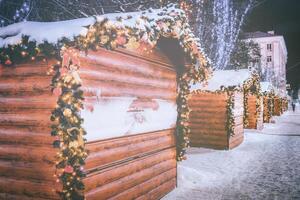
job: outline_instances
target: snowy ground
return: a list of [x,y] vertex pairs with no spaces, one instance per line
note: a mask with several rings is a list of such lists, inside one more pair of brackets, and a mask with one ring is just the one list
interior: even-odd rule
[[220,151],[201,148],[191,148],[188,153],[188,159],[178,165],[178,187],[162,200],[175,200],[173,199],[188,200],[229,200],[233,199],[252,200],[287,200],[300,199],[300,109],[296,113],[288,112],[280,117],[275,117],[275,124],[265,124],[265,128],[261,131],[245,130],[245,140],[240,146],[233,150],[229,151]]

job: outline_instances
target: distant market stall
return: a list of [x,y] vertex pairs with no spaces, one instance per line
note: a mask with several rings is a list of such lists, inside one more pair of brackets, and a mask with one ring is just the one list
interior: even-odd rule
[[190,123],[191,131],[190,138],[191,146],[196,147],[206,147],[216,149],[231,149],[237,146],[243,142],[244,136],[243,120],[244,116],[244,97],[243,90],[244,82],[251,78],[251,73],[247,70],[218,70],[213,72],[212,78],[209,80],[207,85],[197,84],[192,86],[192,90],[188,103],[191,110]]
[[268,123],[272,120],[271,119],[274,114],[274,100],[275,94],[274,89],[270,82],[261,82],[260,85],[261,85],[261,89],[263,97],[263,121],[264,123]]
[[250,78],[244,82],[243,86],[244,90],[244,127],[250,129],[257,129],[261,130],[263,127],[263,99],[260,86],[260,78],[258,74],[252,73]]
[[[159,199],[175,187],[177,177],[176,162],[184,159],[185,150],[188,146],[189,120],[189,110],[187,102],[190,83],[205,82],[210,75],[209,64],[202,50],[198,40],[191,31],[184,12],[172,5],[165,8],[134,13],[111,14],[67,21],[43,23],[37,22],[26,22],[14,24],[0,29],[0,116],[0,184],[1,198],[14,199],[138,199]],[[233,98],[240,102],[241,93]]]

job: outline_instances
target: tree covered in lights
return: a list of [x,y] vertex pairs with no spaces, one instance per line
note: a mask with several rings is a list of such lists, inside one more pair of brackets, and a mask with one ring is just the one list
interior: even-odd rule
[[231,55],[230,56],[230,60],[227,69],[248,69],[248,68],[255,72],[260,73],[261,73],[261,65],[260,60],[261,56],[260,52],[260,48],[258,44],[253,42],[254,41],[246,41],[239,39],[238,40],[235,45],[235,47]]
[[25,20],[38,21],[55,21],[66,20],[90,16],[95,15],[101,15],[106,13],[110,13],[127,12],[139,11],[151,8],[159,8],[169,3],[180,3],[184,0],[119,0],[87,0],[83,1],[79,0],[13,0],[15,1],[7,0],[2,0],[0,3],[0,17],[2,21],[2,26],[5,25]]

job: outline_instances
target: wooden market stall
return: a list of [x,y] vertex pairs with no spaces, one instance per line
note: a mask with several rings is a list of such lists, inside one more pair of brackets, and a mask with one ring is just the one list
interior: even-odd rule
[[193,91],[189,98],[189,106],[191,110],[190,124],[191,130],[190,137],[191,147],[203,147],[217,149],[231,149],[242,143],[244,138],[243,119],[243,82],[249,78],[250,74],[248,70],[241,70],[237,71],[231,70],[220,70],[214,72],[212,77],[206,85],[197,84],[192,87]]
[[274,100],[274,114],[275,116],[279,116],[283,114],[287,109],[288,105],[287,107],[287,99],[284,97],[279,96],[281,95],[275,95]]
[[[176,187],[177,173],[177,160],[183,159],[184,149],[187,145],[185,116],[187,116],[186,101],[188,91],[186,86],[193,76],[195,81],[205,79],[207,71],[205,68],[207,64],[196,38],[191,37],[183,11],[172,7],[139,13],[124,14],[92,18],[74,20],[60,24],[67,30],[76,30],[73,34],[62,32],[56,38],[78,36],[70,43],[64,43],[68,48],[52,50],[61,53],[61,61],[47,56],[43,41],[48,39],[46,33],[34,33],[16,44],[5,45],[1,47],[0,90],[0,199],[98,199],[159,199]],[[13,24],[0,32],[0,36],[6,36],[7,42],[11,42]],[[58,33],[62,28],[55,29],[58,23],[37,23]],[[144,31],[150,22],[157,27],[152,31],[159,31],[150,36]],[[28,29],[32,29],[36,23],[27,22]],[[31,31],[21,29],[19,31],[29,33]],[[138,23],[138,28],[133,27]]]
[[246,81],[244,83],[244,128],[261,130],[263,127],[263,98],[261,94],[260,81],[260,77],[256,74],[252,73],[251,77]]
[[261,89],[263,97],[263,122],[266,123],[270,123],[271,120],[274,112],[274,96],[275,96],[273,87],[272,86],[269,82],[261,82]]
[[283,111],[284,112],[288,111],[288,102],[289,102],[287,97],[283,97],[282,101],[282,105]]

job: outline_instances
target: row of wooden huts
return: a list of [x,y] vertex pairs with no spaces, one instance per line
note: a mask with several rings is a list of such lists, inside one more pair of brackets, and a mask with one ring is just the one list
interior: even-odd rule
[[191,146],[196,147],[204,147],[216,149],[231,149],[242,143],[244,138],[244,129],[255,129],[259,130],[263,129],[263,123],[270,123],[272,116],[280,116],[283,112],[287,110],[287,102],[286,98],[279,97],[275,92],[270,83],[264,82],[260,82],[260,78],[257,74],[253,73],[246,69],[240,70],[220,70],[214,71],[212,77],[207,84],[198,83],[192,86],[192,91],[189,98],[189,106],[191,110],[190,124],[191,130],[190,139],[191,137]]
[[[197,39],[190,30],[184,11],[171,6],[165,8],[135,13],[106,15],[62,22],[48,23],[26,22],[16,24],[0,29],[0,193],[0,199],[79,199],[159,199],[176,187],[177,177],[177,161],[183,159],[185,150],[190,145],[210,147],[229,150],[243,142],[243,128],[262,128],[262,98],[258,78],[246,70],[214,72],[208,84],[190,93],[190,83],[206,82],[209,76],[208,64]],[[239,77],[236,83],[229,85],[232,81]]]

